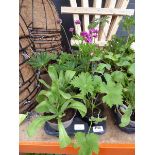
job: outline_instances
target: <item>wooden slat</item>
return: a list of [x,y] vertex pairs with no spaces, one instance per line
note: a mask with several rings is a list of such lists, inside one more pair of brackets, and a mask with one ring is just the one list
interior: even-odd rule
[[[120,21],[122,20],[122,16],[118,16],[116,17],[115,17],[111,23],[111,24],[108,35],[107,40],[111,40],[112,36],[115,35],[119,26]],[[124,9],[127,8],[129,1],[130,0],[118,0],[117,5],[116,3],[116,8]],[[133,15],[132,13],[131,15]]]
[[[126,15],[130,16],[134,14],[134,9],[122,9],[112,8],[114,9],[108,8],[95,8],[91,7],[87,8],[83,7],[61,7],[61,13],[64,14],[82,14],[97,15],[115,15],[122,16]],[[125,8],[124,6],[123,8]]]
[[[81,25],[76,25],[74,22],[75,32],[80,35],[81,31]],[[71,7],[75,7],[76,9],[77,5],[76,0],[70,0],[70,3]],[[78,14],[74,13],[73,16],[74,21],[77,20],[79,20],[79,14],[77,13]],[[62,7],[61,8],[62,10]],[[69,8],[70,8],[70,7],[69,6]]]
[[[84,15],[83,18],[83,30],[86,31],[88,30],[89,20],[89,15]],[[84,7],[88,8],[89,6],[88,0],[81,0],[82,7]]]
[[[100,30],[99,39],[100,40],[105,40],[103,41],[107,40],[107,37],[111,22],[112,16],[108,16],[108,23],[105,23],[105,24],[104,28]],[[117,0],[106,0],[105,6],[103,7],[108,8],[115,8],[115,7]]]
[[[94,0],[93,5],[94,8],[101,8],[102,2],[102,0]],[[98,15],[94,15],[96,16],[93,18],[98,19],[102,16]],[[95,38],[95,42],[97,42],[98,38]],[[99,29],[99,25],[97,25],[96,28]]]

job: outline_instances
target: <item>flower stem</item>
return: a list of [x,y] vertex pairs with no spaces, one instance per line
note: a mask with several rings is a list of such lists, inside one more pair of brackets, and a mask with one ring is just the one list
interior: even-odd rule
[[89,128],[88,133],[90,133],[90,130],[92,126],[92,120]]

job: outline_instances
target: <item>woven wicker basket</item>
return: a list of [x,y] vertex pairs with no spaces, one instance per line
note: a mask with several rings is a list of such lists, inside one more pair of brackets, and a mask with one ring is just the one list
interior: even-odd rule
[[61,29],[59,21],[59,17],[53,2],[52,0],[20,0],[20,13],[28,26],[28,29],[30,33],[30,37],[34,43],[36,52],[47,51],[51,52],[54,51],[61,51],[61,37],[60,33]]
[[19,29],[19,68],[19,112],[22,113],[26,113],[27,111],[31,111],[35,106],[36,104],[35,99],[36,95],[39,90],[39,85],[37,81],[37,72],[32,69],[32,68],[27,62],[32,54],[33,53],[32,46],[32,42],[28,36],[29,36],[28,30],[26,24],[25,24],[23,19],[21,15],[20,17]]

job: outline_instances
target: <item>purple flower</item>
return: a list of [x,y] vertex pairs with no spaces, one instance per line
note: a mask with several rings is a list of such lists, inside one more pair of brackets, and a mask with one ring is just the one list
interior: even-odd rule
[[73,32],[74,30],[75,29],[71,27],[70,29],[69,27],[69,32]]
[[98,33],[99,31],[99,29],[95,29],[94,33]]
[[92,35],[92,37],[97,38],[97,34],[96,33]]
[[88,31],[91,33],[98,33],[100,31],[97,29],[93,28]]
[[91,29],[89,29],[90,34],[91,33],[94,33],[95,29],[93,28]]
[[82,33],[80,34],[83,38],[85,41],[85,42],[90,43],[92,43],[93,39],[92,38],[92,34],[85,31],[82,31],[84,32],[80,32]]
[[92,43],[92,37],[88,36],[90,37],[86,37],[85,40],[87,43]]
[[80,35],[84,37],[85,37],[89,35],[86,31],[83,31],[83,33],[82,31]]
[[58,24],[61,24],[62,22],[61,18],[60,20],[59,18],[57,21]]
[[76,23],[74,24],[81,24],[81,22],[82,21],[78,20],[73,21]]

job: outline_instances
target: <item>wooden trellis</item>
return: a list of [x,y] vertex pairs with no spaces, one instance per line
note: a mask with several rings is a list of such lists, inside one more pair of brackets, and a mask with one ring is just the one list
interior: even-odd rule
[[[106,42],[107,41],[111,39],[114,34],[116,34],[119,24],[123,16],[129,16],[134,15],[134,9],[126,9],[128,5],[129,1],[130,0],[93,0],[93,6],[90,7],[89,4],[89,0],[81,0],[81,5],[79,8],[76,0],[70,0],[70,7],[64,7],[66,6],[61,7],[61,13],[64,14],[73,14],[73,17],[74,21],[80,19],[80,15],[84,16],[83,17],[83,20],[81,25],[76,25],[74,22],[75,32],[80,35],[81,31],[86,31],[88,30],[88,26],[90,23],[90,15],[93,16],[93,19],[97,19],[106,16],[108,16],[108,22],[103,26],[98,25],[99,33],[98,38],[94,41],[100,46],[104,46]],[[74,44],[74,40],[71,40],[71,44],[73,45]]]

